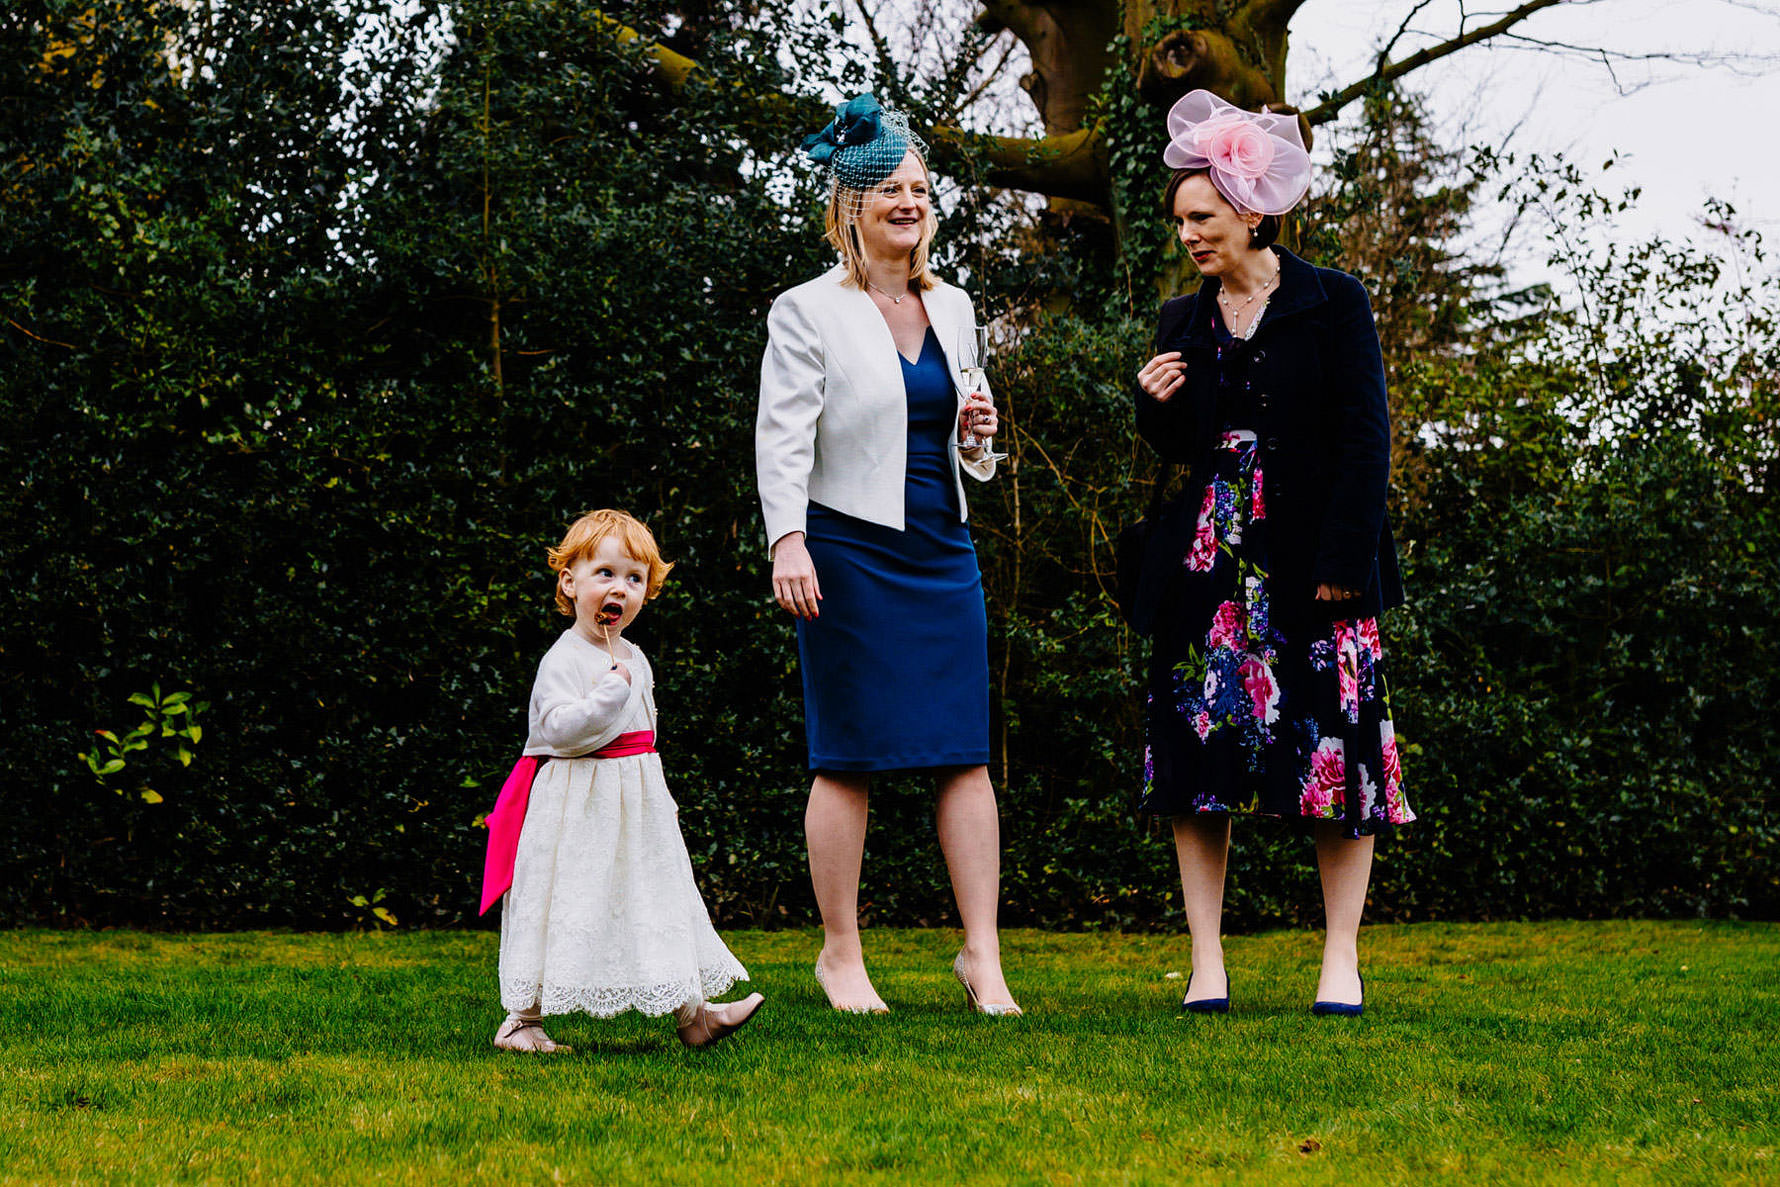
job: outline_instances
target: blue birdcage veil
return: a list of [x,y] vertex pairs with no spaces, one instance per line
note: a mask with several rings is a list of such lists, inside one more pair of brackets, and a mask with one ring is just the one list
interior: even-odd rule
[[880,184],[898,168],[911,148],[925,161],[928,145],[911,130],[906,113],[884,107],[872,94],[862,94],[837,107],[833,121],[803,141],[803,149],[812,161],[822,166],[832,193],[862,192]]

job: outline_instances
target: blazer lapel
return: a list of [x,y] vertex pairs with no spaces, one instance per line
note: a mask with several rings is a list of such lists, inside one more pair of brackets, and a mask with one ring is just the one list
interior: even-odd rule
[[841,319],[848,340],[838,352],[838,361],[860,391],[869,390],[874,380],[881,385],[885,374],[896,376],[900,388],[900,371],[896,366],[899,356],[891,331],[867,292],[845,285],[845,269],[838,267],[828,274],[833,284],[832,300],[843,315]]
[[963,328],[949,290],[941,284],[928,292],[924,298],[924,304],[930,324],[941,348],[954,389],[958,389],[961,379],[960,370],[963,360],[957,357]]

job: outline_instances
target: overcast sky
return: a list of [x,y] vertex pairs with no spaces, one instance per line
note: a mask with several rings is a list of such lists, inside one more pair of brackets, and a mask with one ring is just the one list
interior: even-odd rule
[[[1615,60],[1611,69],[1577,55],[1562,56],[1500,40],[1468,48],[1409,76],[1405,83],[1428,96],[1436,119],[1454,128],[1464,126],[1469,143],[1496,143],[1512,134],[1513,149],[1562,152],[1594,169],[1617,149],[1623,161],[1603,179],[1615,189],[1634,184],[1644,189],[1637,211],[1618,226],[1619,234],[1694,238],[1703,199],[1723,197],[1773,245],[1780,246],[1780,134],[1780,3],[1775,0],[1595,0],[1559,5],[1536,14],[1515,28],[1525,36],[1580,45],[1606,46],[1625,54],[1695,51],[1739,56],[1742,60],[1721,66]],[[1408,0],[1309,0],[1292,21],[1288,79],[1295,98],[1308,107],[1317,90],[1363,78],[1377,49],[1415,6]],[[1405,38],[1394,58],[1446,39],[1459,27],[1457,0],[1435,0],[1417,16],[1414,27],[1431,35]],[[1472,28],[1495,18],[1487,14],[1471,18]]]
[[[1616,239],[1663,236],[1715,243],[1696,223],[1708,196],[1732,202],[1743,225],[1762,231],[1772,247],[1780,244],[1780,0],[1568,0],[1520,22],[1508,34],[1467,48],[1407,76],[1403,85],[1427,96],[1439,140],[1453,147],[1505,145],[1515,152],[1560,152],[1592,172],[1617,151],[1615,169],[1595,176],[1604,193],[1640,186],[1640,203],[1610,230]],[[1373,67],[1377,50],[1413,12],[1413,24],[1391,54],[1395,60],[1455,36],[1467,11],[1467,30],[1494,21],[1519,0],[1503,0],[1487,10],[1459,0],[1423,0],[1308,0],[1291,21],[1286,98],[1304,107],[1314,106],[1317,94],[1361,80]],[[975,0],[866,0],[897,44],[898,60],[930,76],[956,51],[958,32],[979,10]],[[1005,134],[1039,135],[1036,112],[1014,82],[1030,65],[1017,51],[993,91],[997,102],[973,113],[972,125]],[[1608,49],[1608,64],[1579,52],[1558,53],[1515,38]],[[938,24],[918,50],[908,37],[925,15]],[[1523,234],[1522,257],[1512,261],[1517,274],[1537,265],[1524,255],[1537,245]],[[1715,63],[1640,59],[1658,53],[1721,59]],[[843,5],[855,27],[853,0],[828,0]]]

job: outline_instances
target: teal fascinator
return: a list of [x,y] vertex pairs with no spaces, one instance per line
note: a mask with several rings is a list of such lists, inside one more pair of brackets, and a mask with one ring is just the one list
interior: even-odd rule
[[835,185],[849,189],[867,189],[880,183],[898,168],[911,146],[925,157],[926,145],[913,134],[903,113],[883,107],[870,93],[859,95],[836,108],[834,119],[820,131],[805,138],[801,147],[812,162],[825,167]]

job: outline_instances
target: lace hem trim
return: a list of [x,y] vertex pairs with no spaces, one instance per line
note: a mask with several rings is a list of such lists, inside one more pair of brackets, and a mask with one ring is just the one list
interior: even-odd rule
[[726,991],[738,982],[749,979],[746,970],[738,963],[700,968],[699,984],[696,988],[684,982],[644,986],[582,986],[543,984],[531,980],[501,981],[502,1006],[509,1011],[524,1011],[536,1004],[539,1013],[546,1016],[582,1012],[597,1018],[609,1018],[633,1010],[650,1017],[672,1014],[698,993],[707,1001]]

